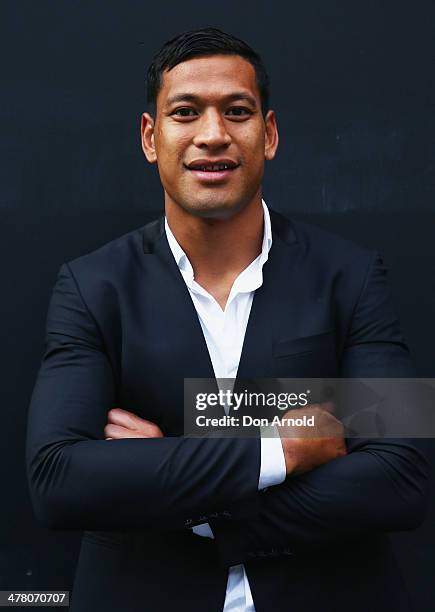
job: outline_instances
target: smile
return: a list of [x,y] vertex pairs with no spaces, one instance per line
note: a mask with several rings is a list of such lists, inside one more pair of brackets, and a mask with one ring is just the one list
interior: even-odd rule
[[226,170],[231,170],[235,168],[237,166],[231,166],[227,164],[211,164],[207,165],[200,165],[192,167],[189,167],[190,170],[198,170],[204,172],[216,172]]
[[218,182],[226,180],[230,177],[232,172],[240,166],[231,160],[212,163],[205,160],[200,160],[190,163],[186,168],[191,172],[192,172],[197,179],[202,182]]
[[215,167],[208,169],[210,168],[205,167],[205,169],[188,169],[200,182],[214,183],[226,181],[234,172],[237,168],[224,168],[220,169]]

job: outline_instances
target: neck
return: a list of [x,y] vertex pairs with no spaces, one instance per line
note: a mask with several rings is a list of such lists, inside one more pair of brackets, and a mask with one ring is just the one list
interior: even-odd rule
[[194,216],[172,202],[166,202],[165,209],[168,224],[177,241],[189,259],[194,271],[196,279],[200,278],[204,280],[225,277],[230,278],[235,277],[253,261],[261,252],[264,228],[263,220],[264,216],[260,194],[232,217],[225,219],[213,219]]

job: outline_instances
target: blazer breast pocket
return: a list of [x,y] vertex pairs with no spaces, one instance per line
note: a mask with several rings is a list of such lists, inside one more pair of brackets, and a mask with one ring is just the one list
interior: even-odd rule
[[321,352],[322,353],[329,352],[333,355],[335,355],[335,338],[333,330],[329,330],[318,334],[290,339],[284,339],[274,342],[273,347],[273,354],[274,358],[293,357],[313,353]]

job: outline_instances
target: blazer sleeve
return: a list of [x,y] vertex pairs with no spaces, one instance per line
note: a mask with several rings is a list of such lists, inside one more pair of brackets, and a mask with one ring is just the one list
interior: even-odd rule
[[[226,566],[245,562],[254,557],[289,555],[314,548],[367,537],[376,533],[411,529],[419,525],[424,517],[428,490],[429,468],[427,459],[428,439],[392,438],[373,439],[355,438],[347,440],[348,454],[299,476],[288,476],[282,484],[270,488],[261,495],[258,515],[252,519],[222,523],[219,519],[211,522],[222,564]],[[368,378],[413,377],[414,373],[407,348],[402,337],[386,280],[386,270],[379,255],[373,254],[349,327],[342,356],[341,373],[343,377]]]
[[82,298],[79,288],[67,263],[60,269],[48,310],[46,330],[46,347],[29,408],[26,448],[26,467],[32,503],[37,517],[49,527],[64,529],[120,529],[156,527],[167,529],[193,526],[215,516],[231,516],[230,508],[235,505],[242,516],[254,516],[257,508],[260,461],[260,439],[178,438],[104,440],[104,429],[108,410],[115,406],[115,386],[113,372],[96,322]]

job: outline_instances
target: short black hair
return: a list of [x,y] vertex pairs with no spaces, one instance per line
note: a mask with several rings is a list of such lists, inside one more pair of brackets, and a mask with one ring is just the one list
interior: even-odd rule
[[198,29],[180,34],[166,42],[155,56],[148,70],[147,79],[147,102],[151,113],[155,114],[157,97],[162,85],[162,73],[189,59],[211,55],[221,54],[230,55],[238,55],[250,62],[255,70],[256,80],[260,95],[263,116],[267,113],[269,105],[269,79],[261,58],[248,44],[236,37],[226,33],[216,28],[208,27],[203,29]]

